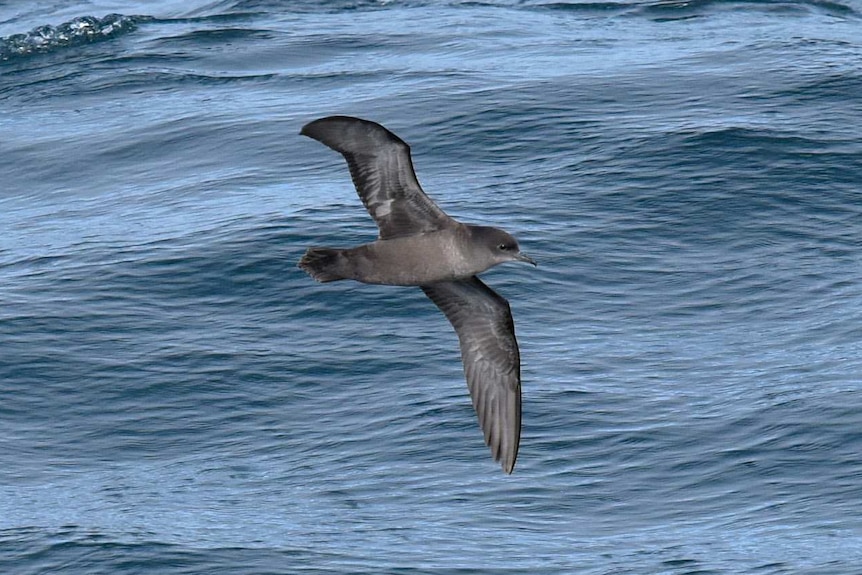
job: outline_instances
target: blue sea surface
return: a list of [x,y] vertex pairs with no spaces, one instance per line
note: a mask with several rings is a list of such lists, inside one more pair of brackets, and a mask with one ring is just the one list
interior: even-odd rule
[[[0,574],[432,573],[853,575],[862,573],[862,4],[857,0],[664,0],[600,2],[255,1],[37,2],[0,3]],[[342,157],[298,133],[304,123],[334,113],[380,121],[409,143],[423,188],[450,216],[510,230],[540,267],[504,264],[481,276],[512,305],[522,359],[523,433],[516,472],[507,477],[489,455],[467,393],[456,336],[439,310],[417,289],[314,281],[295,266],[307,246],[352,246],[375,238],[377,230],[356,196]]]

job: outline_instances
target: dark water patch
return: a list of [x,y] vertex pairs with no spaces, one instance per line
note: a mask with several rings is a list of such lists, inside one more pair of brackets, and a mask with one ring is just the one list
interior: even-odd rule
[[45,573],[86,573],[95,575],[146,573],[154,571],[179,575],[202,573],[223,574],[242,572],[250,575],[280,573],[287,564],[297,573],[322,573],[318,566],[344,560],[337,554],[309,551],[287,547],[280,549],[250,546],[213,546],[204,549],[184,546],[180,543],[159,542],[157,534],[141,530],[130,530],[124,533],[79,525],[65,525],[58,528],[30,527],[0,530],[0,570],[18,575],[35,575]]
[[544,10],[564,13],[568,13],[579,16],[599,16],[604,17],[627,13],[637,10],[637,4],[629,2],[528,2],[520,4],[520,8],[532,10]]
[[[308,14],[338,14],[362,11],[384,10],[389,8],[387,0],[326,0],[322,1],[308,0],[301,0],[290,2],[287,6],[280,2],[272,0],[231,0],[217,4],[218,10],[230,13],[265,13],[269,14],[281,12],[285,10],[291,13]],[[427,1],[404,2],[403,7],[408,8],[427,5]],[[207,7],[211,11],[214,7]]]
[[813,11],[837,18],[858,17],[858,13],[853,7],[846,4],[836,2],[812,0],[660,0],[640,5],[640,13],[645,16],[658,22],[664,22],[705,17],[717,11],[737,11],[760,12],[772,15],[803,15]]
[[[862,75],[857,71],[848,71],[843,73],[829,72],[818,74],[816,78],[801,82],[794,86],[776,93],[775,96],[784,98],[789,106],[802,106],[815,101],[825,105],[845,104],[858,106],[862,105]],[[857,56],[862,56],[862,50],[858,50]]]
[[235,42],[253,42],[268,41],[273,38],[273,32],[264,29],[232,28],[221,27],[213,29],[189,31],[177,36],[162,38],[154,47],[169,46],[173,49],[180,48],[184,45],[191,46],[196,50],[203,49],[208,45],[213,45],[229,47]]

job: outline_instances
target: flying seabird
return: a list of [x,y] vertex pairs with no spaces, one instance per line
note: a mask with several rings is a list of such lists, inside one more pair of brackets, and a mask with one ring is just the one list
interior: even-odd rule
[[414,172],[409,146],[399,137],[375,122],[346,116],[332,116],[309,122],[299,133],[314,139],[342,154],[347,162],[357,193],[380,230],[376,241],[350,249],[309,248],[298,265],[317,281],[324,282],[346,279],[372,284],[419,286],[446,316],[457,332],[468,387],[486,442],[506,473],[513,472],[519,446],[521,423],[520,359],[510,307],[507,301],[475,276],[495,265],[509,261],[535,262],[520,251],[518,241],[508,233],[496,228],[460,223],[443,212],[422,190]]

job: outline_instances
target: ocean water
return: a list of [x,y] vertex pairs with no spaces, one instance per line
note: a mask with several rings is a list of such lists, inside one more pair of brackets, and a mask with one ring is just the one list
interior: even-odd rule
[[[853,0],[540,2],[302,2],[161,0],[152,2],[24,2],[0,4],[0,568],[3,574],[298,573],[860,574],[862,565],[862,3]],[[341,156],[298,134],[303,123],[336,112],[380,121],[411,144],[418,176],[429,195],[458,220],[499,226],[513,233],[540,266],[499,265],[482,278],[511,302],[521,349],[524,411],[521,451],[514,475],[504,475],[485,447],[467,394],[455,336],[446,320],[418,289],[315,282],[294,266],[308,245],[354,245],[374,238],[377,230],[357,199]]]

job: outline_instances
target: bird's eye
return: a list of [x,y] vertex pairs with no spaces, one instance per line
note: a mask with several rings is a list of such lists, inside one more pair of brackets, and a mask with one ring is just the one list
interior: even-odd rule
[[500,244],[497,248],[503,251],[509,251],[511,248],[512,247],[506,244]]

